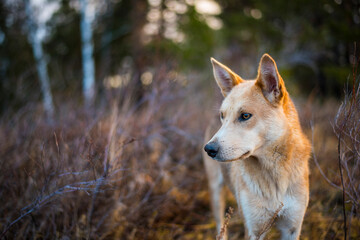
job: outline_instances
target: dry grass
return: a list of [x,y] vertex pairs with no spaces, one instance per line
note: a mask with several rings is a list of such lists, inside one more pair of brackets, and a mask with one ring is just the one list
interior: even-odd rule
[[216,240],[220,240],[224,239],[227,235],[227,228],[229,224],[230,218],[231,220],[231,215],[233,214],[234,210],[232,207],[229,207],[228,212],[225,213],[225,219],[223,224],[220,230],[220,233],[216,236]]
[[[215,224],[211,215],[206,178],[201,159],[204,128],[214,112],[208,97],[182,86],[175,82],[157,81],[138,105],[131,101],[131,94],[121,98],[109,97],[109,104],[100,104],[90,111],[78,106],[75,100],[64,101],[58,108],[57,119],[50,123],[44,118],[41,110],[36,104],[30,104],[14,114],[4,114],[0,120],[0,184],[0,229],[4,239],[22,239],[26,238],[45,239],[178,239],[215,239]],[[311,160],[311,189],[310,204],[306,215],[301,239],[343,239],[343,226],[341,201],[342,191],[328,184]],[[325,174],[336,185],[340,184],[337,161],[337,138],[330,123],[335,118],[337,102],[328,102],[322,105],[311,102],[300,104],[300,116],[306,132],[311,137],[310,119],[313,120],[314,148],[317,159]],[[236,211],[228,226],[231,239],[237,239],[244,234],[243,224]],[[352,214],[351,240],[360,236],[360,221],[356,214]],[[277,239],[279,235],[276,231],[271,231],[268,239]],[[237,207],[234,200],[230,198],[227,206]]]

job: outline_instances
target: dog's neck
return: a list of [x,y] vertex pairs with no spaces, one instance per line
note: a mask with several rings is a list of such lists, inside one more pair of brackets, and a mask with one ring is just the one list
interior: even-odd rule
[[[270,199],[282,201],[288,187],[290,175],[289,167],[291,167],[292,149],[293,144],[289,144],[288,141],[292,136],[287,135],[282,137],[277,141],[262,148],[259,154],[256,155],[244,160],[243,164],[244,170],[244,181],[248,186],[250,191],[259,196],[270,200]],[[284,134],[291,134],[291,131],[288,131]]]

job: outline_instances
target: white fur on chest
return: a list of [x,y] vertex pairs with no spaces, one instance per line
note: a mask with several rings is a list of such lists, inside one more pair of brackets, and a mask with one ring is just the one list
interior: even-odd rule
[[[286,188],[281,191],[276,187],[271,185],[276,183],[270,183],[265,190],[249,173],[245,172],[241,162],[237,162],[225,163],[226,164],[221,163],[222,172],[223,176],[233,193],[238,203],[241,207],[245,218],[250,219],[261,211],[254,211],[254,209],[258,208],[258,210],[262,209],[271,215],[281,207],[281,209],[278,215],[289,219],[303,213],[304,209],[303,204],[300,199],[286,191]],[[247,228],[251,230],[251,223],[247,223]],[[265,214],[263,218],[268,218]],[[268,191],[277,191],[277,193],[273,192]],[[262,176],[266,177],[266,173]],[[274,196],[272,197],[266,197],[268,196]]]
[[245,170],[244,166],[244,162],[238,161],[222,164],[221,162],[222,172],[224,178],[235,196],[239,194],[239,192],[243,191],[247,191],[253,197],[270,202],[278,203],[283,201],[287,186],[287,184],[285,185],[283,180],[282,183],[276,179],[268,172],[264,171],[264,169],[258,169],[258,172],[253,175]]

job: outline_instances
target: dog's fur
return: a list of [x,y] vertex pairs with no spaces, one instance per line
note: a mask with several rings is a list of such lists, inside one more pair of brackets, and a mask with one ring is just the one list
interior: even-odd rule
[[[235,197],[244,217],[247,239],[262,239],[267,235],[265,231],[278,209],[281,209],[276,216],[276,225],[281,232],[282,239],[298,239],[300,234],[304,215],[308,204],[309,195],[308,164],[311,148],[308,140],[301,130],[297,112],[291,99],[285,87],[284,82],[277,69],[276,63],[268,54],[264,54],[259,65],[257,78],[253,80],[244,80],[228,68],[214,59],[211,60],[216,81],[224,97],[220,110],[222,116],[220,129],[210,138],[214,123],[208,128],[205,138],[210,141],[205,145],[205,150],[210,145],[218,147],[217,154],[211,160],[204,151],[204,161],[211,191],[212,205],[218,232],[223,224],[224,205],[223,186],[224,182],[228,185]],[[249,113],[253,115],[247,120],[239,119],[242,113]]]

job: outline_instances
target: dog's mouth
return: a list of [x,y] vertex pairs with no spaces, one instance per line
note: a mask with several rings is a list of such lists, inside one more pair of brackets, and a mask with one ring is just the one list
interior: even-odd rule
[[231,162],[236,161],[250,157],[251,154],[250,151],[248,151],[246,152],[240,156],[240,157],[228,160],[223,160],[215,159],[219,162]]

